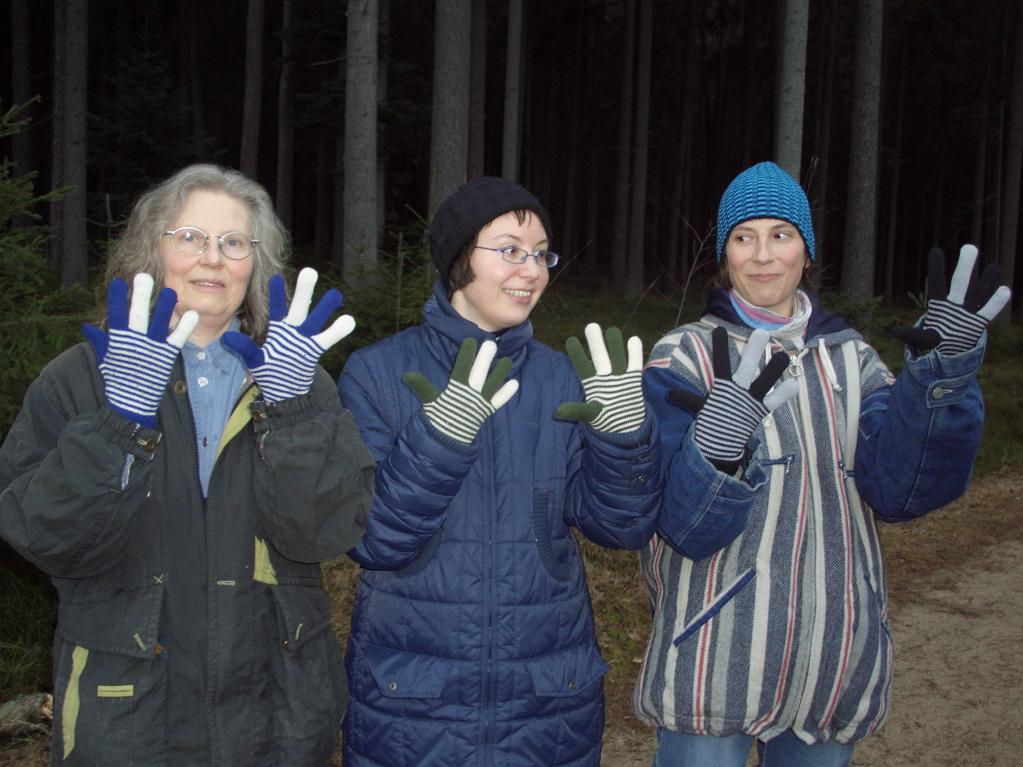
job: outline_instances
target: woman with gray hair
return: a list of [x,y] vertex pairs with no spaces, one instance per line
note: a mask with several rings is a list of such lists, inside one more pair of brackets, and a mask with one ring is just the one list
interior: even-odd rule
[[361,536],[372,495],[374,466],[318,357],[355,328],[349,315],[320,330],[341,303],[341,293],[331,290],[309,311],[317,274],[309,268],[300,273],[289,308],[281,271],[286,262],[287,236],[264,189],[241,174],[212,165],[191,165],[154,187],[140,198],[107,264],[108,302],[105,328],[84,326],[86,341],[56,357],[29,388],[22,410],[0,449],[0,536],[52,577],[61,601],[54,650],[54,765],[152,764],[321,765],[330,760],[347,694],[318,563],[350,549]]

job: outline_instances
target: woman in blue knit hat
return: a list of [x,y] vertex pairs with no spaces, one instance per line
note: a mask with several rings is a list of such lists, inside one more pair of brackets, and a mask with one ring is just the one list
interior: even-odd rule
[[439,276],[420,323],[350,356],[339,382],[340,394],[377,462],[376,493],[363,541],[349,553],[361,566],[347,659],[352,703],[344,722],[344,762],[350,767],[485,767],[599,767],[604,717],[602,679],[607,669],[597,645],[582,560],[571,527],[604,546],[638,549],[652,536],[662,485],[659,442],[641,387],[642,352],[638,337],[625,344],[617,331],[587,326],[590,358],[572,338],[568,358],[533,339],[530,318],[556,264],[547,212],[531,193],[511,181],[485,176],[463,185],[438,207],[429,230],[430,251]]
[[970,280],[977,249],[964,245],[950,290],[944,281],[941,251],[933,254],[931,300],[919,326],[899,330],[907,345],[903,372],[893,377],[876,352],[843,319],[825,311],[802,285],[816,254],[810,211],[804,190],[775,163],[761,163],[742,172],[725,190],[718,212],[717,257],[722,269],[703,317],[664,336],[653,350],[643,378],[647,401],[657,415],[666,465],[666,487],[656,535],[640,556],[653,610],[653,628],[633,700],[639,717],[658,728],[656,767],[743,767],[755,743],[762,765],[847,766],[855,743],[883,725],[889,706],[892,652],[886,620],[885,574],[875,521],[907,521],[950,502],[966,490],[981,434],[983,406],[975,375],[983,357],[986,325],[1010,297],[988,272],[975,288]]

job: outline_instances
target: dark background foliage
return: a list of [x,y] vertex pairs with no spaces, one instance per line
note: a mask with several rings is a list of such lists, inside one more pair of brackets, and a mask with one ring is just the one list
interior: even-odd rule
[[[1016,4],[1008,0],[888,0],[884,12],[877,231],[857,233],[877,251],[876,293],[898,298],[920,289],[924,255],[933,243],[953,252],[963,240],[980,241],[984,258],[994,258],[997,239]],[[238,166],[244,104],[246,0],[134,3],[123,0],[94,0],[88,7],[88,209],[92,273],[101,265],[103,241],[126,216],[138,192],[185,164],[200,160]],[[668,292],[678,289],[711,230],[718,197],[729,179],[745,166],[772,156],[782,3],[723,0],[696,3],[657,0],[653,4],[652,68],[643,284]],[[551,208],[556,245],[568,258],[563,279],[608,284],[615,197],[626,192],[616,187],[625,0],[528,1],[525,10],[520,178]],[[293,235],[303,261],[335,261],[343,140],[346,4],[329,0],[293,0],[292,45],[294,150]],[[385,169],[381,251],[394,254],[399,233],[417,233],[428,209],[434,19],[432,3],[391,0],[380,10],[387,23],[378,64],[388,86],[380,105],[378,147]],[[801,180],[815,204],[825,287],[836,285],[843,252],[857,3],[819,0],[810,4]],[[50,177],[54,73],[54,4],[33,3],[29,27],[29,93],[43,96],[28,112],[35,121],[27,170],[39,171],[38,192]],[[507,0],[486,2],[487,27],[484,172],[501,174]],[[257,178],[273,193],[276,182],[278,83],[282,62],[281,2],[265,3],[262,104]],[[12,103],[12,59],[0,59],[0,104]],[[682,117],[692,120],[691,149],[682,157]],[[687,56],[694,69],[694,92],[685,94]],[[889,257],[893,276],[884,279]]]

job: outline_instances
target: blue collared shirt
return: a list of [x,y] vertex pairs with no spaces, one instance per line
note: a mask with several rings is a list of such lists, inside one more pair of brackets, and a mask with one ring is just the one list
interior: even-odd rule
[[[186,380],[196,433],[199,477],[204,497],[208,491],[208,484],[217,455],[220,440],[237,399],[248,380],[248,372],[241,358],[231,350],[223,346],[219,338],[203,348],[187,341],[182,350]],[[229,329],[236,330],[239,324],[236,319]]]

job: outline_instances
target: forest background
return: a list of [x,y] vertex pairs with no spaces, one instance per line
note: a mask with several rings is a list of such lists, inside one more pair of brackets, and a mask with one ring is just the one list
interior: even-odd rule
[[[961,242],[978,243],[983,264],[996,262],[1019,297],[1020,182],[1023,153],[1023,12],[1014,0],[782,0],[759,2],[732,0],[253,0],[131,2],[127,0],[2,0],[0,78],[0,353],[0,436],[17,414],[25,388],[47,361],[80,338],[79,324],[97,317],[105,253],[140,192],[185,164],[202,161],[237,167],[266,186],[293,235],[294,264],[320,268],[324,283],[340,285],[360,328],[325,364],[336,374],[349,351],[417,320],[433,277],[422,238],[433,207],[463,180],[485,173],[516,179],[535,192],[551,212],[554,248],[563,256],[535,318],[539,338],[557,346],[591,320],[620,324],[651,346],[659,334],[699,313],[713,265],[714,215],[726,182],[751,163],[772,158],[800,180],[812,200],[818,255],[813,277],[827,304],[857,324],[897,369],[900,350],[885,340],[888,328],[920,312],[928,248],[942,246],[951,270]],[[54,603],[46,580],[0,543],[0,700],[48,686]],[[1021,340],[1017,298],[1000,319],[984,370],[989,417],[979,474],[1023,468],[1018,413]],[[602,645],[624,680],[646,629],[634,557],[588,549]],[[338,562],[329,570],[340,591],[350,585],[350,567]],[[345,597],[335,594],[342,631]]]

